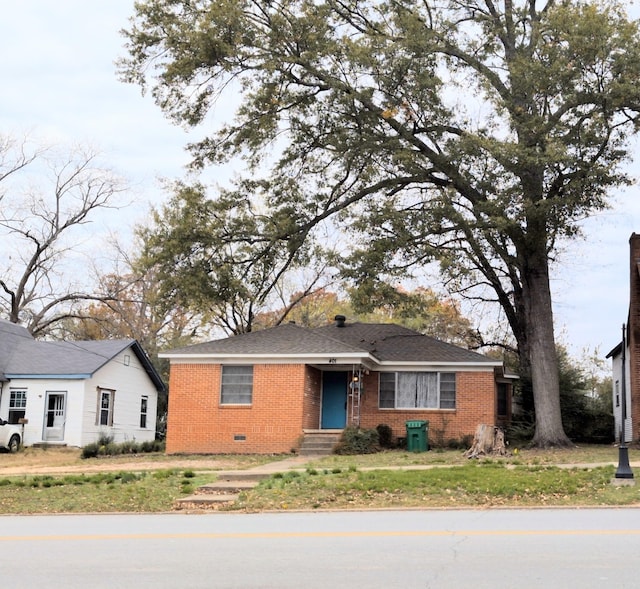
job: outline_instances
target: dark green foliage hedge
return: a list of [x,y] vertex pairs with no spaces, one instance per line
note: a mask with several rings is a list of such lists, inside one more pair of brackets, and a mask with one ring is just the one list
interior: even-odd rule
[[392,429],[389,425],[385,424],[380,424],[375,428],[378,434],[379,440],[379,445],[383,448],[387,448],[387,449],[395,447],[393,436]]
[[101,456],[112,456],[130,454],[160,452],[164,452],[165,446],[164,441],[158,440],[147,441],[139,443],[138,442],[128,441],[121,443],[113,443],[112,439],[105,437],[101,437],[98,441],[88,444],[82,448],[81,457],[85,459]]
[[370,454],[380,451],[380,443],[378,431],[375,429],[364,429],[351,426],[344,429],[340,440],[334,449],[334,453],[344,455]]

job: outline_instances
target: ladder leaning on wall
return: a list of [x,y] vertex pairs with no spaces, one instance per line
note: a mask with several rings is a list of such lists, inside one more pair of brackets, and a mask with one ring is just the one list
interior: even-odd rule
[[362,389],[362,381],[363,373],[360,367],[354,367],[351,374],[351,378],[349,384],[348,396],[349,416],[349,425],[359,427],[360,425],[360,412]]

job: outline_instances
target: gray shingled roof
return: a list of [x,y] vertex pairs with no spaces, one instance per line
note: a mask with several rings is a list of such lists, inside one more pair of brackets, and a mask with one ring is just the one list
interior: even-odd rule
[[32,342],[33,338],[26,328],[12,323],[5,320],[0,320],[0,378],[6,365],[19,343],[25,341]]
[[0,320],[0,374],[5,378],[47,377],[54,378],[87,378],[126,349],[131,348],[158,390],[164,390],[165,386],[160,377],[137,341],[132,339],[82,341],[63,342],[59,341],[37,341],[22,327]]
[[49,375],[90,376],[124,350],[131,346],[135,340],[117,340],[65,342],[35,341],[22,341],[16,348],[4,369],[5,374],[10,377],[29,375]]
[[339,341],[351,344],[367,351],[379,360],[386,362],[419,362],[496,363],[496,361],[480,354],[436,339],[399,325],[387,324],[348,323],[341,327],[333,323],[314,330]]
[[338,355],[346,354],[361,357],[372,356],[381,362],[437,362],[474,364],[481,363],[493,364],[497,362],[480,354],[435,339],[399,325],[387,324],[346,323],[343,328],[334,324],[313,329],[309,329],[293,324],[285,324],[272,328],[243,334],[169,351],[162,355],[170,357],[210,355],[219,356]]
[[247,333],[172,350],[166,354],[171,356],[190,355],[223,354],[228,355],[284,355],[333,354],[349,354],[362,355],[362,348],[348,343],[334,340],[318,332],[293,324],[283,324],[272,328]]

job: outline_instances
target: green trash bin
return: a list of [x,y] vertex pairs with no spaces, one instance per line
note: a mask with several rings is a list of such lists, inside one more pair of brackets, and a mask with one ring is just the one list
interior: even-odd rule
[[422,452],[428,450],[428,426],[429,422],[424,420],[412,420],[406,422],[407,446],[407,450],[411,452]]

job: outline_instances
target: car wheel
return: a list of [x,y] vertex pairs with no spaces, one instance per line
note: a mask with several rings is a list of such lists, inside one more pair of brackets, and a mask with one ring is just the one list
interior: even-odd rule
[[20,447],[20,439],[18,435],[13,435],[10,439],[8,447],[10,452],[14,453],[18,451]]

